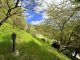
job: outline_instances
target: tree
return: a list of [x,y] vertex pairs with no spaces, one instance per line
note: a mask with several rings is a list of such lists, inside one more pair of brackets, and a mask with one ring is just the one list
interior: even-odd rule
[[51,25],[43,24],[39,24],[41,25],[36,25],[35,28],[37,31],[39,33],[45,36],[46,36],[51,39],[53,37],[54,31],[53,27]]
[[70,44],[67,50],[70,50],[72,54],[73,51],[75,53],[74,58],[76,58],[76,55],[79,54],[80,54],[80,24],[76,26],[75,27],[73,31],[73,33],[71,37],[72,38],[70,42]]
[[[70,46],[73,46],[74,47],[74,46],[72,42],[71,44],[73,34],[75,34],[73,32],[76,26],[78,26],[78,21],[80,20],[79,16],[80,17],[79,13],[78,15],[79,11],[79,7],[77,3],[77,7],[74,3],[73,5],[70,1],[66,1],[62,2],[62,3],[58,5],[53,3],[48,5],[48,8],[46,12],[49,18],[48,22],[50,20],[53,21],[53,24],[49,23],[49,22],[46,24],[51,24],[55,30],[54,29],[54,33],[53,36],[55,40],[60,40],[61,48],[61,50],[64,54],[64,51],[67,55],[69,53],[69,56],[72,52]],[[76,43],[75,44],[78,48],[79,46],[80,42],[77,46],[77,44],[76,42],[79,42],[79,40],[78,38],[76,41],[72,41]],[[57,38],[54,37],[57,36]],[[73,50],[74,49],[76,48],[73,48]],[[68,52],[66,52],[67,50]]]
[[19,14],[13,16],[8,19],[7,23],[10,23],[8,24],[13,25],[13,28],[17,27],[17,28],[21,29],[25,30],[23,29],[27,29],[25,28],[27,24],[25,20],[23,15],[21,14],[23,13],[19,13]]
[[69,0],[73,3],[80,3],[80,0]]
[[0,13],[2,17],[0,19],[0,26],[5,22],[11,17],[13,17],[13,15],[17,15],[21,13],[24,13],[24,11],[31,10],[35,10],[35,6],[36,7],[41,4],[37,2],[39,1],[33,0],[35,1],[31,0],[0,0],[1,5],[0,6]]
[[22,12],[21,7],[20,5],[19,7],[20,2],[19,4],[20,0],[16,0],[15,2],[11,0],[8,0],[4,1],[6,0],[1,0],[1,7],[0,7],[2,18],[0,20],[0,26],[5,22],[9,19],[8,18],[12,16],[21,12]]
[[60,5],[50,4],[50,6],[47,11],[47,15],[49,16],[50,20],[53,20],[55,24],[55,28],[59,31],[60,39],[61,43],[64,43],[63,39],[64,41],[65,38],[63,37],[66,37],[64,33],[66,32],[64,32],[65,28],[65,26],[66,28],[70,21],[71,23],[71,20],[70,20],[74,15],[76,13],[75,9],[71,9],[71,7],[69,7],[64,3]]

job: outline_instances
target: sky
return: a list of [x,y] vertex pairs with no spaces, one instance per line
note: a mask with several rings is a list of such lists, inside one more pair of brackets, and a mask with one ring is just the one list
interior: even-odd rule
[[[37,6],[35,1],[39,1],[41,0],[32,0],[32,1],[31,5],[30,2],[31,0],[24,0],[24,4],[25,8],[26,8],[30,9],[26,11],[25,14],[26,18],[25,16],[27,22],[35,25],[36,24],[38,24],[44,20],[44,18],[48,18],[45,12],[45,9],[47,9],[47,7],[46,3],[42,2],[41,2],[41,6]],[[55,0],[53,0],[45,0],[45,2],[49,3],[53,3],[51,2]],[[56,0],[55,4],[56,2],[57,4],[61,2],[63,0]],[[26,3],[27,1],[27,5]],[[26,4],[26,5],[25,6],[25,4]]]

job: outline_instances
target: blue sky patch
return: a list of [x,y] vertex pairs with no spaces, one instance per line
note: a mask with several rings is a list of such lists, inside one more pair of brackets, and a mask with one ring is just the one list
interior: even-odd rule
[[30,12],[26,12],[30,15],[26,18],[27,20],[27,22],[31,23],[33,21],[38,21],[42,20],[43,16],[42,17],[43,12],[42,11],[38,13],[37,13],[34,11],[28,11]]
[[43,11],[36,12],[35,9],[36,5],[37,6],[36,0],[24,0],[23,3],[23,7],[27,8],[28,9],[25,14],[29,13],[28,14],[27,16],[26,14],[26,19],[28,23],[31,23],[33,21],[38,21],[42,20],[43,16],[41,15],[45,12]]

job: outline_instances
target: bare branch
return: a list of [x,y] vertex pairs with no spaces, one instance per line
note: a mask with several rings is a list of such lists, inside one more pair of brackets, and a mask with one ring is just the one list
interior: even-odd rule
[[[18,5],[20,1],[21,0],[17,0],[14,7],[11,7],[9,4],[9,0],[5,1],[7,2],[8,10],[6,14],[4,11],[3,11],[5,14],[7,16],[0,21],[0,26],[5,22],[9,19],[7,18],[9,18],[14,15],[18,13],[19,13],[19,12],[21,8],[22,7],[18,6]],[[12,12],[11,14],[12,10],[18,9],[16,8],[20,8],[17,10],[13,13]]]
[[7,0],[6,3],[7,1],[7,5],[10,10],[10,8],[9,1]]
[[16,7],[18,7],[19,2],[21,1],[19,0],[17,0],[15,6]]

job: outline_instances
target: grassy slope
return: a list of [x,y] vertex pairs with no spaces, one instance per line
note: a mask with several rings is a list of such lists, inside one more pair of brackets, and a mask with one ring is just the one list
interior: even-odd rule
[[[17,29],[12,29],[12,25],[11,27],[10,25],[5,23],[4,25],[0,27],[0,60],[3,60],[1,59],[5,58],[5,60],[13,60],[13,58],[16,60],[71,60],[64,55],[58,52],[54,49],[49,46],[50,45],[45,44],[42,42],[33,37],[31,37],[33,36],[28,33],[22,30],[20,30],[16,28]],[[14,32],[16,32],[17,36],[16,43],[16,49],[18,50],[20,55],[16,57],[13,57],[11,50],[12,52],[12,42],[10,36],[11,38],[11,34]]]

